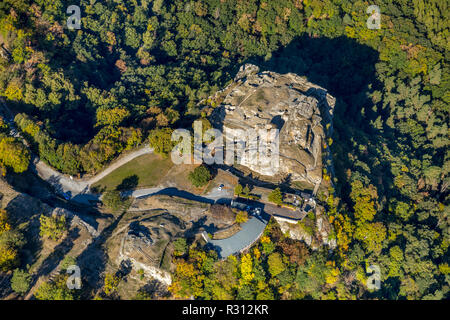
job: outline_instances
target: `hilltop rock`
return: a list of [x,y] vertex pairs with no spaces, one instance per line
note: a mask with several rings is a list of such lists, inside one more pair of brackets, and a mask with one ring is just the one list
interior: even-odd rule
[[283,233],[293,239],[304,241],[311,249],[316,250],[320,247],[325,246],[331,249],[335,249],[337,245],[334,229],[332,225],[329,221],[324,212],[324,208],[320,206],[317,206],[314,212],[314,221],[309,218],[305,218],[300,222],[290,222],[285,219],[274,217]]
[[[230,140],[242,130],[257,129],[279,129],[279,168],[274,169],[273,163],[251,160],[249,156],[251,146],[247,144],[244,148],[244,156],[240,164],[264,176],[284,178],[289,175],[291,181],[305,181],[312,184],[320,183],[322,179],[322,145],[326,136],[322,123],[323,116],[327,120],[331,119],[335,103],[335,99],[325,89],[311,83],[305,78],[292,73],[282,74],[269,71],[260,72],[258,67],[250,64],[243,65],[228,90],[222,90],[227,93],[221,104],[212,113],[211,120],[214,126],[222,129],[225,140]],[[278,151],[269,148],[269,153]]]

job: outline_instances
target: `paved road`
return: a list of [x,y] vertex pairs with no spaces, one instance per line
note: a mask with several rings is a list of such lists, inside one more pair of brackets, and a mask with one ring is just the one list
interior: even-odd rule
[[[98,201],[100,196],[90,193],[90,186],[103,178],[121,166],[138,157],[154,152],[148,145],[142,148],[125,155],[116,160],[101,172],[95,176],[88,179],[75,179],[61,173],[52,168],[43,162],[35,155],[30,165],[32,170],[55,188],[58,193],[70,193],[72,201],[88,204],[92,201]],[[224,258],[230,255],[235,254],[249,247],[258,240],[265,228],[270,218],[267,213],[263,212],[262,213],[251,217],[242,227],[240,231],[229,238],[220,240],[209,240],[209,244],[213,246],[218,252],[220,258]],[[157,187],[124,192],[124,195],[132,196],[136,198],[140,198],[160,194],[179,197],[212,204],[217,203],[230,204],[234,193],[228,189],[221,189],[215,188],[206,195],[200,196],[172,187],[157,186]],[[9,121],[12,128],[11,134],[26,141],[22,138],[14,126],[13,122]],[[1,103],[11,118],[12,113],[1,99]]]
[[85,202],[86,199],[90,198],[94,199],[98,197],[90,192],[90,186],[97,182],[121,166],[138,157],[143,155],[152,153],[153,149],[148,146],[144,147],[129,153],[122,156],[111,164],[101,172],[93,177],[86,179],[80,179],[72,178],[57,171],[38,159],[33,161],[33,165],[36,173],[44,180],[50,183],[59,193],[64,192],[70,194],[74,201]]
[[212,204],[216,203],[227,204],[231,203],[231,200],[233,196],[233,192],[228,189],[219,190],[216,188],[204,195],[196,195],[186,191],[179,189],[175,187],[157,186],[158,187],[140,189],[131,191],[124,192],[123,195],[126,196],[131,196],[137,198],[141,198],[148,197],[154,195],[163,195],[176,196],[187,199],[196,201],[209,203]]
[[240,252],[248,248],[252,245],[259,239],[263,232],[270,218],[270,216],[264,212],[261,214],[256,216],[252,216],[247,222],[241,225],[241,230],[232,236],[228,238],[219,240],[215,240],[209,239],[208,243],[218,252],[219,258],[225,258],[229,256]]
[[88,184],[91,185],[97,182],[118,168],[129,162],[134,159],[143,155],[153,153],[153,149],[149,146],[147,145],[143,147],[132,152],[126,154],[122,156],[113,162],[106,168],[101,172],[93,177],[87,180]]
[[[30,164],[30,170],[31,170],[44,180],[51,184],[59,194],[64,193],[70,194],[72,200],[84,203],[89,204],[88,200],[98,200],[98,196],[91,193],[89,187],[123,165],[136,158],[143,155],[153,153],[153,149],[147,145],[124,155],[114,161],[98,174],[92,177],[84,179],[77,179],[61,173],[40,160],[38,156],[33,155],[33,160]],[[23,140],[26,146],[28,146],[27,142],[20,134],[16,127],[13,119],[14,115],[1,97],[0,99],[0,104],[3,108],[8,123],[11,129],[10,134],[13,136]]]
[[[225,258],[230,255],[238,253],[247,248],[257,241],[262,234],[271,216],[263,211],[260,215],[251,215],[249,220],[241,226],[242,229],[231,237],[225,239],[217,240],[208,239],[208,242],[211,247],[218,252],[219,258]],[[164,195],[175,196],[191,200],[212,204],[217,203],[226,204],[230,204],[233,196],[232,191],[225,189],[219,190],[216,188],[207,194],[200,196],[172,187],[156,187],[152,188],[149,188],[126,192],[123,194],[137,198],[143,198],[156,195]],[[265,206],[263,204],[259,204],[260,209]]]

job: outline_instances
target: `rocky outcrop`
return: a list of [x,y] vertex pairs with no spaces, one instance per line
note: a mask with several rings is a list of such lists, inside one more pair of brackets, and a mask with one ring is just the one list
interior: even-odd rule
[[279,151],[269,144],[268,153],[276,153],[279,157],[279,165],[274,169],[273,161],[259,161],[250,155],[252,151],[251,138],[244,147],[244,154],[240,164],[264,176],[277,176],[281,177],[290,176],[291,181],[305,181],[313,184],[320,183],[322,178],[322,146],[325,136],[325,132],[322,126],[322,116],[332,117],[335,100],[326,90],[307,81],[307,79],[291,73],[283,74],[268,71],[260,72],[258,67],[250,64],[243,65],[235,78],[235,82],[230,85],[230,89],[221,104],[213,112],[211,118],[214,127],[222,129],[225,141],[229,141],[236,137],[242,136],[242,131],[247,132],[260,129],[279,129]]
[[172,249],[171,242],[182,235],[185,230],[185,226],[184,222],[167,212],[163,213],[149,212],[151,213],[133,212],[127,212],[118,225],[116,231],[108,240],[106,246],[108,248],[107,252],[111,260],[120,265],[124,262],[132,268],[136,275],[139,270],[144,277],[155,279],[167,286],[171,284],[171,279],[170,272],[172,265],[171,253]]
[[304,241],[311,249],[315,250],[322,246],[326,246],[331,249],[335,249],[337,245],[333,227],[324,213],[324,207],[318,206],[314,212],[314,219],[312,220],[306,216],[301,222],[291,221],[274,216],[275,219],[279,225],[282,232],[287,235],[292,239]]
[[278,223],[282,232],[290,237],[291,239],[303,241],[309,246],[312,247],[313,241],[313,235],[309,234],[303,230],[300,225],[293,222],[289,222],[282,219],[277,218],[279,217],[274,217],[275,219]]

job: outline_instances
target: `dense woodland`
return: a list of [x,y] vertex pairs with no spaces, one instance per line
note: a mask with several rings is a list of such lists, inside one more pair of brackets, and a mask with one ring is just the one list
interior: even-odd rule
[[[238,298],[242,299],[297,298],[333,299],[378,298],[385,299],[448,299],[450,281],[449,252],[449,174],[450,166],[449,129],[450,78],[449,67],[449,15],[448,0],[380,0],[374,1],[320,0],[201,0],[197,1],[135,0],[81,1],[81,30],[68,30],[66,8],[74,2],[55,0],[3,0],[0,5],[0,94],[17,114],[15,121],[41,158],[63,172],[72,174],[96,171],[124,150],[133,148],[146,140],[149,134],[177,127],[189,128],[192,121],[201,116],[200,102],[229,83],[242,63],[252,62],[267,70],[297,73],[326,88],[336,99],[332,149],[335,172],[333,189],[325,200],[327,213],[335,228],[338,249],[331,253],[326,250],[312,251],[299,242],[288,239],[272,223],[258,245],[247,254],[219,262],[213,254],[186,245],[177,258],[177,269],[171,291],[175,296],[205,299]],[[381,266],[382,290],[368,292],[366,267],[372,264]],[[368,29],[366,8],[375,3],[381,8],[381,30]],[[12,160],[1,153],[0,162],[4,170],[21,171],[21,159]],[[20,148],[17,141],[7,141],[1,136],[0,148]]]

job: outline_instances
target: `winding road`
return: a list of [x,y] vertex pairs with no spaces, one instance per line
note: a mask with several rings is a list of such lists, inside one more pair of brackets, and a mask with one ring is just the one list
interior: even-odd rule
[[[32,154],[32,160],[30,164],[30,170],[54,187],[58,194],[66,194],[70,195],[71,201],[89,205],[100,200],[100,195],[91,192],[90,186],[94,184],[115,170],[134,159],[143,155],[153,153],[153,149],[146,145],[146,146],[120,156],[97,175],[87,178],[78,179],[61,173],[40,160],[38,156]],[[248,221],[241,225],[241,230],[229,238],[220,240],[214,240],[208,239],[208,243],[218,252],[220,258],[224,258],[228,256],[242,251],[249,247],[259,239],[263,232],[271,216],[263,211],[261,214],[251,215]],[[175,187],[157,186],[157,187],[133,190],[123,192],[123,195],[130,196],[137,198],[148,197],[154,195],[169,195],[211,204],[218,203],[229,205],[234,195],[232,191],[228,189],[221,189],[215,188],[205,195],[196,195]],[[13,114],[9,109],[1,98],[0,101],[6,112],[7,121],[11,129],[9,134],[23,140],[24,144],[28,147],[28,144],[14,125]]]
[[99,195],[95,194],[90,191],[90,186],[94,184],[115,170],[134,159],[143,155],[153,153],[153,149],[146,145],[144,147],[122,155],[102,171],[95,176],[84,179],[78,179],[63,174],[52,168],[36,157],[32,163],[30,169],[35,172],[38,176],[52,185],[59,194],[63,193],[70,194],[72,202],[74,201],[85,204],[90,204],[90,201],[96,201],[99,199]]

